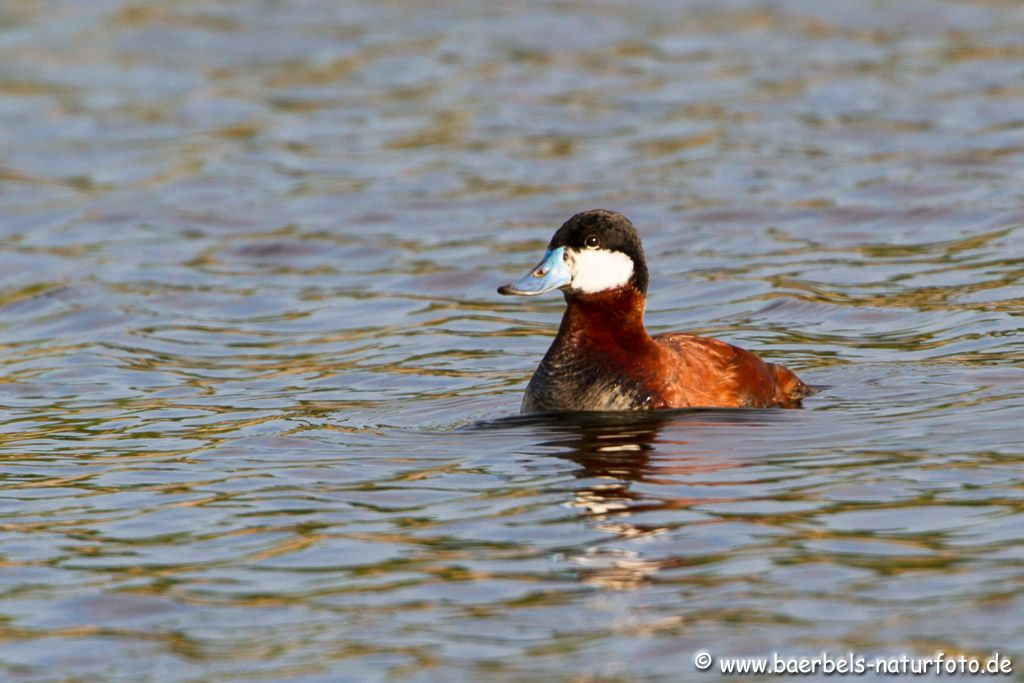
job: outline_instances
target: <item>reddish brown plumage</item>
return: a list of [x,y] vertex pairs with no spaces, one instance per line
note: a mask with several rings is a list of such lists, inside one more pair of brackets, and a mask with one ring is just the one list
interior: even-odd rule
[[673,333],[655,336],[653,340],[670,353],[669,359],[676,362],[673,370],[666,363],[665,372],[674,377],[666,386],[667,407],[693,406],[762,408],[777,406],[796,406],[808,392],[807,386],[791,371],[780,365],[767,363],[751,352],[716,339]]
[[718,340],[686,334],[673,333],[650,336],[644,326],[645,294],[630,286],[592,294],[578,294],[567,297],[568,306],[557,336],[527,390],[524,410],[613,409],[657,409],[695,407],[739,407],[760,408],[797,405],[810,391],[788,368],[765,362],[751,352]]

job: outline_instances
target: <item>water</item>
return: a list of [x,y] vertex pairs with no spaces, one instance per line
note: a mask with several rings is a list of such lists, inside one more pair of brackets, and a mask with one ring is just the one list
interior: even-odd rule
[[[1024,6],[1015,2],[821,0],[817,2],[473,2],[6,0],[0,7],[0,665],[4,680],[716,680],[693,669],[693,652],[732,655],[1007,653],[1024,656],[1024,286]],[[504,300],[493,289],[534,264],[554,229],[574,211],[601,206],[626,212],[642,231],[652,274],[649,327],[717,335],[787,364],[826,389],[798,411],[698,411],[604,420],[515,418],[523,386],[557,328],[561,299]]]

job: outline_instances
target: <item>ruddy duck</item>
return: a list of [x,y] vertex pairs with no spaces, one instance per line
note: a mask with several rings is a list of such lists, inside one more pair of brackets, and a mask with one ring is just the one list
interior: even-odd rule
[[753,353],[715,339],[677,333],[649,335],[644,325],[648,272],[640,239],[630,220],[617,212],[600,209],[575,214],[558,229],[549,243],[545,257],[536,268],[516,282],[498,288],[499,294],[534,296],[561,288],[568,304],[557,335],[526,388],[521,410],[525,413],[614,410],[647,410],[693,407],[765,408],[797,406],[812,391],[790,369],[763,361]]

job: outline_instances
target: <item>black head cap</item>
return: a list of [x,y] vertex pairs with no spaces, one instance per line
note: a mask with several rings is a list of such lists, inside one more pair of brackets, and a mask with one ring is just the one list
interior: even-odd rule
[[620,252],[629,256],[635,265],[631,282],[641,293],[646,293],[649,278],[643,250],[639,236],[632,223],[623,215],[614,211],[603,209],[594,209],[575,214],[557,230],[551,240],[548,249],[554,249],[560,247],[581,251],[588,248],[596,248]]

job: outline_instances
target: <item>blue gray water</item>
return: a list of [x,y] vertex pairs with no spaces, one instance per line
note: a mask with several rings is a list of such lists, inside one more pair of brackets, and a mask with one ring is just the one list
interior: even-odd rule
[[[0,677],[8,681],[393,680],[715,680],[693,669],[692,654],[953,653],[1015,652],[1024,671],[1024,4],[1010,0],[614,1],[511,2],[6,0],[0,3]],[[652,274],[649,327],[715,335],[787,364],[826,389],[798,411],[685,411],[637,420],[517,419],[521,390],[557,328],[561,299],[504,300],[493,289],[536,263],[552,231],[571,213],[599,206],[626,212],[642,232]]]

